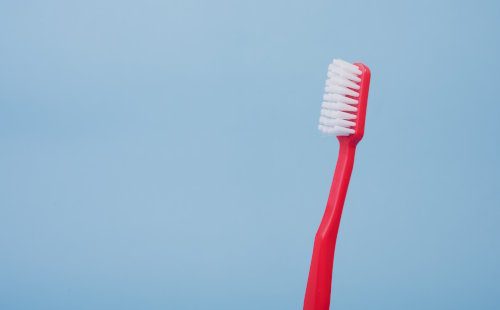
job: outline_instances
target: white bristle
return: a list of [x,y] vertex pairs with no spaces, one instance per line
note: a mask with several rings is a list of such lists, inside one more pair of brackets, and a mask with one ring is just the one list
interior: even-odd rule
[[332,118],[326,117],[322,115],[321,117],[320,115],[319,123],[324,125],[331,126],[340,126],[345,127],[354,126],[355,124],[354,122],[345,120],[340,118]]
[[356,75],[361,75],[362,72],[361,72],[357,66],[342,60],[338,59],[334,59],[333,61],[333,65],[336,65],[346,70],[347,71],[352,73]]
[[340,118],[348,120],[352,119],[356,119],[356,115],[351,113],[347,113],[339,111],[324,109],[322,109],[321,112],[322,115],[332,118]]
[[359,102],[355,99],[347,97],[348,96],[356,98],[359,97],[358,91],[360,87],[359,85],[361,72],[357,66],[338,59],[334,59],[332,64],[329,65],[323,100],[321,114],[318,129],[322,132],[328,135],[347,136],[354,133],[354,129],[350,128],[356,125],[355,120],[357,115],[353,114],[357,111],[356,104]]
[[353,112],[357,112],[357,108],[351,105],[339,102],[332,102],[324,101],[322,104],[322,108],[333,110],[342,111]]
[[331,102],[339,102],[354,105],[355,105],[359,102],[355,99],[350,98],[337,94],[325,93],[325,95],[323,97],[324,100],[327,100]]

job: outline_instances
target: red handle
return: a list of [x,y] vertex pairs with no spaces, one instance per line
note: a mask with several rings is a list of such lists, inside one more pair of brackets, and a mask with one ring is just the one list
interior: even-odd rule
[[325,212],[315,238],[312,258],[304,303],[304,310],[328,310],[330,302],[333,262],[336,241],[345,199],[352,171],[356,147],[356,142],[346,137],[339,137],[340,145],[339,154],[332,184]]

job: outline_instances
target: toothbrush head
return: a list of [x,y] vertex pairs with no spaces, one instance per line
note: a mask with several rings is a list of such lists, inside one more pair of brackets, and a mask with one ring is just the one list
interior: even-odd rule
[[318,129],[325,134],[338,136],[340,140],[348,140],[354,143],[358,142],[363,138],[365,121],[367,102],[371,73],[368,67],[360,63],[352,64],[339,59],[334,59],[332,64],[329,65],[326,83]]

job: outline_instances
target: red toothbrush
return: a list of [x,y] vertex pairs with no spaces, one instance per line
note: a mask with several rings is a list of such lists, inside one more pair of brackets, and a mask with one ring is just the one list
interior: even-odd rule
[[370,78],[370,71],[368,67],[360,63],[351,64],[342,60],[334,59],[333,63],[329,65],[328,72],[320,119],[319,130],[328,135],[337,135],[340,145],[339,154],[333,180],[324,215],[315,237],[314,245],[304,303],[304,310],[329,310],[330,300],[333,263],[336,240],[344,203],[352,171],[357,143],[363,138]]

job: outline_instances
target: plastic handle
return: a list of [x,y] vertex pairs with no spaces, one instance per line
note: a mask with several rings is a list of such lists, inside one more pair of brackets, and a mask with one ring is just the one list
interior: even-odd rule
[[344,203],[353,167],[356,147],[356,143],[351,140],[344,137],[339,137],[340,145],[339,154],[332,184],[325,212],[315,238],[312,258],[304,303],[304,310],[328,310],[330,303],[333,264],[336,241]]

